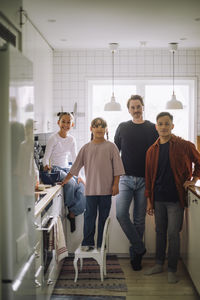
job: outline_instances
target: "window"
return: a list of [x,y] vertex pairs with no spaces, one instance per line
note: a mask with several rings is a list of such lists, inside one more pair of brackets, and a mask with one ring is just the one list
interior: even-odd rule
[[[166,111],[165,106],[167,101],[171,100],[172,90],[171,80],[165,79],[149,79],[144,80],[118,80],[115,84],[115,95],[116,101],[120,103],[123,111],[109,112],[104,111],[104,105],[110,100],[112,93],[111,81],[107,80],[89,81],[89,103],[93,103],[88,107],[91,107],[90,116],[90,121],[97,116],[102,117],[108,122],[109,140],[113,141],[115,132],[119,123],[132,119],[127,109],[126,104],[131,95],[138,94],[143,96],[145,105],[144,117],[152,122],[156,123],[156,115],[162,111]],[[173,133],[184,138],[184,139],[196,142],[196,135],[195,122],[196,118],[195,101],[195,79],[183,79],[177,80],[176,78],[175,92],[177,99],[183,103],[183,110],[176,110],[170,111],[174,117],[174,126]]]

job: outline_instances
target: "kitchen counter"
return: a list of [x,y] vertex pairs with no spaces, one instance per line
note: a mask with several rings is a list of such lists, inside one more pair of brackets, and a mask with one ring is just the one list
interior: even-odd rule
[[36,190],[35,195],[40,194],[46,194],[35,206],[35,217],[37,217],[49,203],[53,198],[55,195],[62,187],[61,185],[56,185],[49,188],[47,188],[43,191],[37,191]]
[[188,193],[188,206],[185,210],[185,217],[183,226],[182,237],[182,257],[187,269],[196,288],[200,295],[200,283],[199,279],[200,261],[200,240],[198,237],[200,226],[199,216],[200,214],[200,188],[198,184],[189,188]]

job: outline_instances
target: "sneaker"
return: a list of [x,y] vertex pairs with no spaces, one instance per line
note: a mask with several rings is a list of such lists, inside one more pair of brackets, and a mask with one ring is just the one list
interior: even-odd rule
[[131,259],[131,264],[134,271],[138,271],[142,269],[142,265],[141,265],[143,254],[144,256],[146,252],[146,248],[143,252],[143,253],[140,254],[134,253],[134,256],[132,260]]
[[161,273],[163,272],[163,265],[157,264],[156,264],[151,268],[149,269],[144,272],[144,275],[151,275]]

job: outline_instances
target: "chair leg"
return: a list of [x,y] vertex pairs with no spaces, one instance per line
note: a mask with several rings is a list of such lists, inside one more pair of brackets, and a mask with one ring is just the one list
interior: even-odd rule
[[103,265],[104,275],[105,277],[107,275],[107,271],[106,260],[106,253],[104,253],[103,261]]
[[75,275],[74,282],[77,282],[78,274],[78,270],[77,263],[78,259],[79,258],[75,257],[73,262],[75,271]]
[[83,258],[80,258],[80,271],[82,271],[83,263]]
[[104,274],[104,268],[103,264],[100,264],[100,275],[102,283],[104,279],[103,272]]

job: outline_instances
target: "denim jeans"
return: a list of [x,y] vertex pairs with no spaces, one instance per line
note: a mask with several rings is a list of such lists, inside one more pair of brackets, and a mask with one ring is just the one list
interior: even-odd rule
[[184,211],[184,208],[181,207],[179,202],[174,203],[172,202],[161,202],[155,201],[155,212],[156,234],[156,263],[163,265],[165,260],[167,241],[167,232],[168,234],[168,271],[176,272],[177,268],[178,261],[180,253],[180,232],[182,228]]
[[[64,202],[65,206],[67,206],[69,211],[73,212],[76,216],[81,214],[84,212],[86,204],[86,198],[84,194],[85,190],[84,184],[82,183],[78,183],[78,178],[74,176],[69,180],[70,181],[66,184],[65,184],[63,188],[64,192]],[[57,166],[54,166],[53,169],[58,171],[59,169],[60,173],[60,180],[62,181],[67,175],[70,169],[71,168],[61,168]]]
[[84,237],[82,242],[82,246],[94,246],[95,244],[94,237],[96,224],[97,210],[99,214],[98,219],[98,227],[97,244],[97,248],[101,247],[103,234],[104,226],[106,220],[109,215],[111,206],[111,195],[104,195],[100,196],[86,196],[86,209],[84,215]]
[[[135,253],[140,254],[144,252],[145,248],[143,241],[143,236],[145,228],[146,204],[146,198],[144,194],[145,190],[145,179],[142,177],[137,177],[124,175],[120,177],[119,188],[119,193],[116,197],[116,216],[119,223],[122,229],[126,235],[129,240],[131,245],[130,250],[130,256],[132,260]],[[132,201],[134,202],[133,209],[133,222],[131,221],[129,212]]]

